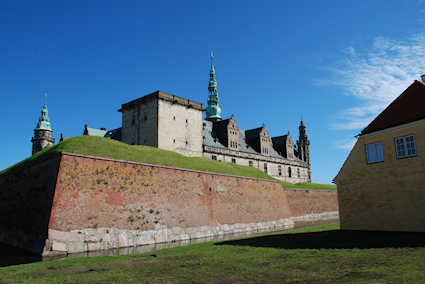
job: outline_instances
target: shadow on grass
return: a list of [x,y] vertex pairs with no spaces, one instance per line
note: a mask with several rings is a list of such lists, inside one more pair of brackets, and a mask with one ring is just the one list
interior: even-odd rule
[[226,241],[215,244],[218,245],[230,245],[260,247],[269,247],[287,249],[350,249],[357,248],[361,249],[380,248],[402,248],[425,247],[425,233],[397,232],[356,231],[331,230],[329,231],[306,233],[273,235],[256,237],[246,239]]

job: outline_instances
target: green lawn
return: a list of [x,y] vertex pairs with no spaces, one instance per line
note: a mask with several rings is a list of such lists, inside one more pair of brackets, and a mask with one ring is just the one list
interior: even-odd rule
[[309,189],[318,189],[333,190],[337,190],[337,186],[336,185],[326,184],[322,184],[305,182],[301,183],[293,184],[288,182],[282,181],[282,186],[285,188],[290,188]]
[[340,231],[338,223],[321,226],[287,231],[260,236],[221,242],[213,242],[156,251],[138,255],[80,258],[0,268],[0,283],[61,283],[65,282],[80,283],[129,283],[133,282],[146,283],[279,283],[287,282],[318,283],[416,283],[425,281],[425,233],[366,232]]
[[[65,152],[77,154],[137,162],[149,164],[170,166],[210,172],[274,180],[274,179],[262,171],[253,167],[243,166],[231,163],[217,161],[205,158],[197,157],[189,157],[170,151],[159,149],[154,147],[135,145],[129,145],[115,140],[92,136],[78,136],[63,141],[55,145],[35,154],[24,160],[0,172],[0,175],[16,170],[61,152]],[[330,189],[336,189],[336,185],[330,185],[307,183],[300,183],[295,185],[287,182],[282,182],[284,187]]]

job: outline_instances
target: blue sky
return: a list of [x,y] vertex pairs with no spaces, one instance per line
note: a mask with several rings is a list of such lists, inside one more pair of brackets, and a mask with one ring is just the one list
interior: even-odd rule
[[47,100],[54,138],[58,141],[62,132],[67,137],[81,135],[87,123],[89,127],[113,129],[121,126],[121,113],[116,111],[125,103],[158,90],[206,104],[211,52],[213,50],[222,117],[227,118],[233,114],[240,128],[245,130],[260,127],[263,123],[272,137],[290,132],[295,141],[298,137],[298,127],[302,115],[311,144],[312,182],[331,183],[348,155],[357,135],[371,120],[416,79],[425,73],[425,2],[417,0],[403,1],[128,1],[19,1],[0,1],[0,80],[2,133],[0,171],[31,155],[31,139],[44,103],[44,93],[48,94]]

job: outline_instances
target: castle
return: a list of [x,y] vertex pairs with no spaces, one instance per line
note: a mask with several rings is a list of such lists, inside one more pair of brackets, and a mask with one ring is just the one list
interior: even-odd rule
[[[90,128],[86,125],[83,134],[105,137],[118,140],[131,145],[146,145],[180,153],[187,156],[204,157],[224,162],[229,162],[258,168],[276,179],[293,183],[304,182],[311,182],[310,149],[310,142],[307,137],[306,128],[302,120],[299,129],[299,138],[295,146],[290,134],[274,137],[270,137],[264,124],[260,127],[248,130],[240,130],[233,115],[229,119],[222,120],[215,70],[212,56],[208,93],[208,106],[205,110],[202,104],[170,94],[158,91],[127,103],[123,104],[119,111],[122,115],[122,127],[108,132],[105,128],[99,129]],[[45,104],[33,138],[33,154],[55,143],[51,138],[52,130],[49,122],[47,105]],[[204,110],[207,118],[203,119]],[[61,141],[65,138],[61,134]]]

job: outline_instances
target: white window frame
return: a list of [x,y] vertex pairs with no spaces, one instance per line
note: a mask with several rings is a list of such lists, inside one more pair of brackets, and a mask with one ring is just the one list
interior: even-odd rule
[[382,142],[375,142],[377,143],[367,144],[366,147],[366,151],[367,163],[369,164],[373,163],[382,162],[384,161],[383,149]]
[[405,158],[408,157],[417,156],[416,146],[414,134],[413,134],[405,136],[396,138],[395,139],[395,146],[397,159]]

